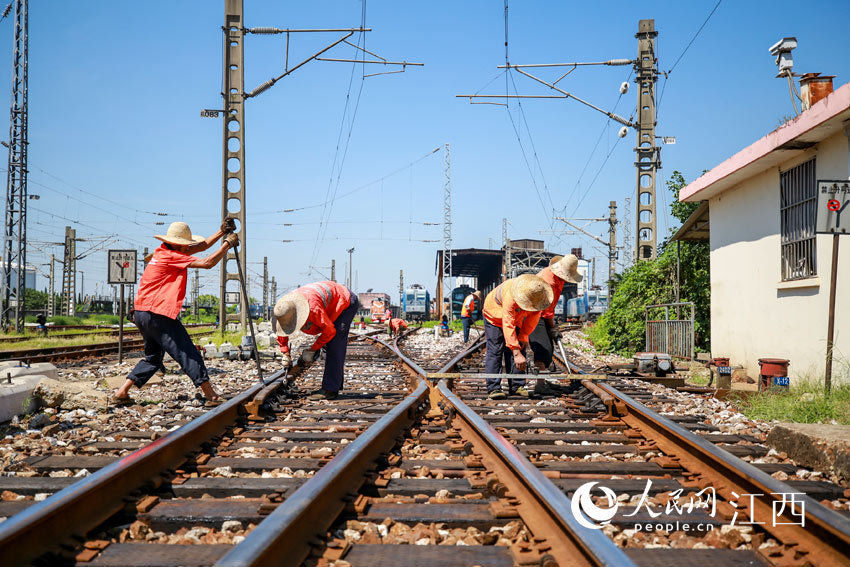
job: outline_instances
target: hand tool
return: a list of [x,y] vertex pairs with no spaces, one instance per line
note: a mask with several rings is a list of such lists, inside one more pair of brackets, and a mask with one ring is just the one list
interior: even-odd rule
[[246,316],[252,340],[252,347],[257,366],[258,373],[258,377],[261,383],[266,384],[263,378],[262,368],[254,331],[253,321],[250,315],[250,309],[248,308],[249,300],[241,262],[239,261],[238,246],[234,246],[232,249],[237,265],[239,279],[243,296],[243,305],[247,308]]

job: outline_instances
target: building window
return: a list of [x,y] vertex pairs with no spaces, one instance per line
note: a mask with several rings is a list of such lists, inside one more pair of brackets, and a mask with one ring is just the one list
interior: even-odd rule
[[816,218],[817,188],[815,166],[815,158],[780,174],[780,182],[781,200],[780,205],[781,227],[781,259],[782,281],[796,280],[812,277],[817,274],[816,253],[816,236],[815,232]]

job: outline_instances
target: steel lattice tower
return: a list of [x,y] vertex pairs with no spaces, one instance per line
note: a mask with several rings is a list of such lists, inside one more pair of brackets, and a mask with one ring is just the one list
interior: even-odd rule
[[2,319],[3,327],[13,325],[18,332],[23,329],[25,310],[26,240],[27,174],[28,74],[28,0],[15,0],[15,18],[12,99],[11,103],[5,227],[5,234],[3,266],[4,285]]
[[[452,315],[451,304],[451,294],[453,287],[451,286],[452,268],[452,198],[450,150],[450,144],[445,144],[444,169],[444,185],[443,198],[444,204],[443,231],[443,253],[442,272],[443,288],[448,287],[450,299],[450,306],[448,317],[450,320]],[[438,299],[443,302],[443,296]]]

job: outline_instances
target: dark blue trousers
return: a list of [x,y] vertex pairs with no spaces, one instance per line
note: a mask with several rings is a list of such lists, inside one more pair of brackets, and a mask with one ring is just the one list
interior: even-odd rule
[[167,317],[147,311],[134,311],[134,321],[145,341],[144,352],[146,357],[136,365],[128,377],[137,387],[141,387],[163,366],[163,359],[166,352],[179,364],[181,368],[192,380],[196,387],[209,380],[208,373],[201,355],[181,322]]
[[356,294],[350,291],[351,299],[351,305],[343,311],[333,323],[337,334],[325,345],[326,357],[322,384],[322,388],[328,391],[337,392],[341,390],[343,386],[345,356],[347,351],[348,337],[351,324],[360,305]]
[[[503,360],[506,373],[511,374],[518,374],[512,352],[506,345],[502,328],[496,326],[485,320],[484,326],[486,343],[485,366],[485,374],[501,374]],[[500,388],[502,379],[492,378],[486,380],[488,394],[489,393]],[[508,379],[509,390],[513,391],[517,388],[526,384],[526,380],[522,378]]]
[[472,318],[468,317],[461,317],[461,319],[463,330],[464,343],[468,342],[470,331],[470,327],[472,326],[473,322]]

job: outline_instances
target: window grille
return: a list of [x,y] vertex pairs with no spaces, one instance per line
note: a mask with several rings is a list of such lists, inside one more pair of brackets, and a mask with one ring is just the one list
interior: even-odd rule
[[816,236],[815,232],[816,218],[817,190],[815,158],[800,165],[780,173],[780,184],[781,200],[780,205],[781,227],[781,268],[783,281],[796,280],[811,277],[817,275],[816,252]]

